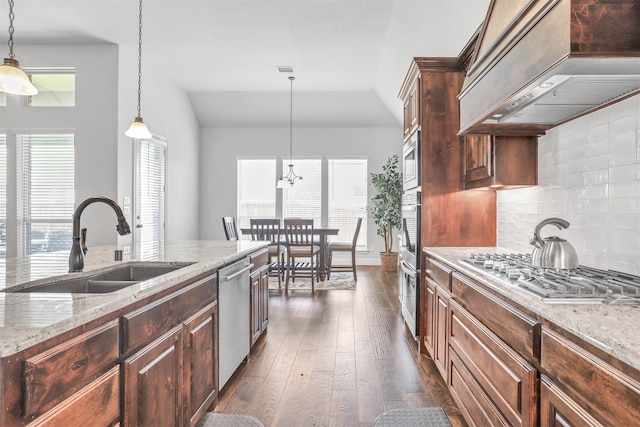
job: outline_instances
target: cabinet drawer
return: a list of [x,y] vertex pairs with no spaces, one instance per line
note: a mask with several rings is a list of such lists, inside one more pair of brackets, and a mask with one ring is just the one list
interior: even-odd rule
[[602,427],[604,426],[594,419],[588,412],[569,397],[555,384],[547,377],[542,374],[540,382],[540,427],[565,426],[579,426]]
[[536,369],[506,345],[496,336],[475,319],[459,305],[454,301],[450,301],[450,308],[451,317],[450,322],[451,333],[449,340],[450,348],[455,351],[459,359],[491,402],[510,424],[516,426],[534,426],[536,418]]
[[637,425],[640,418],[640,383],[628,376],[564,337],[545,327],[542,331],[541,362],[541,369],[560,386],[585,407],[590,414],[606,425],[626,426]]
[[444,264],[440,263],[432,258],[426,257],[424,269],[426,277],[429,278],[449,292],[451,291],[451,279],[452,269],[448,268]]
[[537,345],[540,331],[540,324],[533,318],[489,293],[471,279],[454,271],[452,279],[452,293],[455,299],[469,312],[477,318],[482,320],[483,324],[528,361],[539,360],[539,349]]
[[26,416],[33,416],[43,413],[75,392],[88,384],[99,375],[115,364],[118,359],[118,347],[119,333],[117,321],[111,321],[33,357],[25,359],[24,380],[25,390],[24,411]]
[[122,332],[121,337],[121,350],[124,357],[129,355],[178,325],[193,313],[203,308],[217,299],[217,286],[216,275],[211,275],[180,290],[121,317]]
[[119,387],[120,369],[118,365],[51,410],[33,421],[28,426],[66,427],[71,426],[110,426],[118,424],[120,416],[120,398]]

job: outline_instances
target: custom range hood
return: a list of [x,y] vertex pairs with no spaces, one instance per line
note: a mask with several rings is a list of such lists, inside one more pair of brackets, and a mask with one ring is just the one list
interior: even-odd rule
[[514,135],[529,135],[542,134],[548,129],[596,109],[620,100],[640,91],[640,0],[492,0],[485,20],[478,32],[475,48],[463,87],[458,97],[460,101],[460,134],[483,133]]

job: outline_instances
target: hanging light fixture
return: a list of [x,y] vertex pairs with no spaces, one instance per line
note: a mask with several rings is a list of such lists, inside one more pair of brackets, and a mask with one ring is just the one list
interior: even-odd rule
[[285,176],[281,177],[277,184],[277,188],[286,188],[286,184],[293,186],[296,179],[303,180],[302,176],[296,175],[293,169],[294,166],[292,160],[292,152],[293,140],[292,136],[293,122],[293,80],[295,80],[294,76],[287,77],[290,81],[291,90],[290,101],[290,140],[289,165],[288,163],[289,171]]
[[13,48],[13,39],[14,27],[13,23],[14,17],[13,8],[14,4],[14,0],[9,0],[9,38],[8,42],[9,50],[9,57],[4,59],[4,63],[0,67],[0,91],[12,94],[23,95],[35,95],[39,92],[32,83],[27,75],[19,66],[19,61],[15,59]]
[[125,133],[126,136],[137,139],[150,139],[152,135],[143,121],[141,114],[141,85],[142,75],[141,71],[142,45],[142,0],[139,0],[139,32],[138,55],[138,87],[137,110],[137,115],[134,121]]

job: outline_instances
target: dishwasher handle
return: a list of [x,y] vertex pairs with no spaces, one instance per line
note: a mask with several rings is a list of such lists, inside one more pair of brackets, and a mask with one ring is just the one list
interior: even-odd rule
[[254,266],[253,262],[247,266],[236,272],[228,276],[222,276],[219,278],[223,281],[229,281],[239,276],[245,272],[251,270]]

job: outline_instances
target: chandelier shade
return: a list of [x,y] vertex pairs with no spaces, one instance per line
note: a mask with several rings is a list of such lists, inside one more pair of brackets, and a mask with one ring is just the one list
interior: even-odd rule
[[9,37],[8,41],[9,51],[9,57],[4,59],[4,63],[0,67],[0,91],[12,94],[27,96],[38,94],[37,88],[32,84],[28,76],[19,66],[19,61],[15,59],[15,55],[13,51],[14,41],[13,43],[14,23],[13,25],[14,15],[13,9],[14,5],[14,0],[9,0]]

